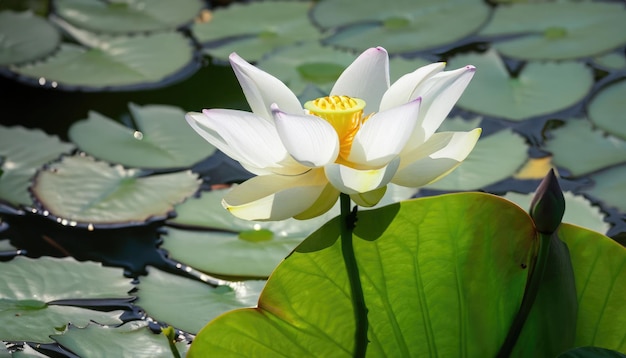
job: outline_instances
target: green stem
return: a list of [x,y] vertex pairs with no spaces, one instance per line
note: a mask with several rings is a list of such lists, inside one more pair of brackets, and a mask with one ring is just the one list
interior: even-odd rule
[[356,220],[356,212],[350,212],[350,198],[348,194],[340,194],[341,216],[341,244],[343,257],[347,272],[350,286],[356,326],[355,333],[355,338],[354,357],[365,357],[368,343],[369,343],[367,336],[368,328],[368,311],[365,302],[353,245],[353,231]]
[[513,322],[506,338],[497,356],[499,358],[505,358],[510,356],[521,332],[535,300],[537,296],[543,278],[549,252],[551,236],[550,234],[539,233],[540,246],[533,270],[530,275],[520,308]]

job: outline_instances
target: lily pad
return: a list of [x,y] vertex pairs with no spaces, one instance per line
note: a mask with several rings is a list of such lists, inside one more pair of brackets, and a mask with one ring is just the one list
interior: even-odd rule
[[609,69],[622,69],[626,68],[626,57],[623,52],[622,54],[613,52],[594,58],[594,62],[599,65]]
[[531,60],[545,59],[552,60],[572,59],[596,55],[624,45],[626,41],[626,10],[622,4],[618,3],[584,1],[572,2],[519,3],[508,6],[497,6],[492,19],[486,27],[481,31],[481,35],[520,35],[508,40],[494,43],[495,48],[505,56]]
[[336,33],[325,39],[325,43],[340,47],[361,51],[375,44],[381,44],[391,53],[404,53],[438,47],[457,41],[477,31],[488,19],[490,12],[489,8],[483,1],[437,0],[416,1],[406,0],[391,0],[387,1],[367,0],[360,1],[356,7],[352,0],[319,1],[311,12],[314,21],[324,28],[339,28]]
[[626,203],[624,199],[626,196],[626,165],[621,165],[590,175],[589,177],[595,184],[591,187],[582,190],[591,196],[600,200],[610,207],[614,207],[618,209],[622,212],[626,212]]
[[40,167],[49,162],[56,159],[62,154],[67,154],[75,148],[72,144],[63,142],[56,136],[51,136],[38,129],[28,129],[21,127],[8,127],[0,126],[0,164],[3,172],[0,178],[0,199],[13,205],[32,205],[32,200],[28,191],[32,178]]
[[319,30],[310,23],[307,13],[311,6],[310,2],[288,2],[272,1],[268,2],[233,3],[229,7],[216,10],[209,22],[195,24],[191,27],[192,33],[198,41],[209,45],[206,51],[209,55],[222,59],[227,59],[229,54],[234,51],[244,58],[249,61],[257,61],[264,55],[280,47],[318,38],[321,36]]
[[610,86],[599,92],[589,105],[588,112],[589,119],[600,128],[607,132],[626,140],[626,116],[623,115],[626,113],[626,101],[623,100],[626,98],[626,81],[621,81]]
[[173,30],[182,25],[191,22],[203,7],[203,3],[198,0],[178,0],[174,2],[167,0],[119,0],[111,1],[89,0],[56,0],[54,4],[56,14],[78,27],[94,32],[102,33],[121,34],[135,32],[144,32],[162,30]]
[[33,81],[53,83],[53,87],[65,88],[75,86],[98,90],[108,90],[126,88],[131,86],[143,88],[161,86],[165,83],[173,80],[173,76],[183,70],[193,62],[193,49],[188,39],[178,32],[163,32],[158,34],[112,37],[99,37],[98,46],[89,48],[67,43],[61,45],[60,50],[43,61],[23,66],[11,66],[11,70],[23,76],[30,77]]
[[[103,326],[91,324],[84,328],[79,328],[72,326],[62,335],[53,335],[53,339],[67,349],[81,357],[143,357],[147,358],[156,357],[171,358],[172,354],[167,337],[162,334],[156,334],[151,331],[146,321],[132,321],[118,327]],[[184,357],[188,345],[184,342],[177,342],[176,346]]]
[[475,65],[478,69],[475,76],[464,93],[459,100],[458,106],[477,113],[517,121],[532,117],[550,114],[567,108],[582,100],[589,91],[593,83],[593,77],[591,71],[583,63],[575,62],[546,63],[534,62],[528,63],[517,76],[512,77],[499,55],[493,49],[481,54],[474,53],[456,56],[449,61],[449,67],[456,68],[469,63]]
[[36,60],[45,56],[51,53],[59,46],[61,37],[57,29],[43,18],[34,15],[30,12],[19,13],[10,11],[2,11],[0,14],[0,65],[16,64]]
[[132,129],[96,112],[90,112],[87,119],[74,123],[70,129],[68,134],[71,140],[77,144],[80,149],[101,159],[131,167],[148,168],[170,168],[189,167],[214,153],[215,149],[187,125],[184,119],[185,112],[177,107],[158,105],[139,106],[131,103],[129,107],[137,129]]
[[267,278],[282,259],[286,257],[307,235],[301,235],[281,236],[267,229],[249,230],[239,234],[213,231],[192,231],[169,228],[167,234],[163,238],[164,242],[162,248],[166,249],[172,258],[184,263],[204,272],[215,274],[245,277],[258,277]]
[[589,122],[585,120],[576,119],[567,121],[565,125],[554,130],[551,133],[552,138],[547,141],[545,145],[545,149],[553,154],[553,163],[560,167],[566,168],[575,178],[607,167],[621,163],[626,162],[626,142],[618,138],[606,135],[602,132],[598,130],[594,130]]
[[[415,200],[359,213],[353,242],[365,298],[369,312],[368,355],[385,357],[434,356],[495,356],[518,309],[522,298],[528,270],[524,268],[532,259],[535,234],[529,216],[518,207],[498,197],[476,193],[464,193]],[[354,347],[354,315],[347,275],[344,269],[339,237],[340,223],[334,219],[304,241],[273,273],[260,298],[258,308],[236,310],[221,316],[207,325],[196,337],[189,352],[189,357],[212,355],[221,357],[234,356],[258,357],[271,356],[278,352],[285,356],[352,357]],[[499,220],[480,220],[481,225],[474,225],[479,218],[498,216]]]
[[121,269],[105,267],[93,262],[79,262],[71,258],[60,259],[47,257],[33,259],[19,256],[8,262],[0,262],[0,269],[4,278],[0,283],[0,319],[3,323],[0,327],[0,340],[11,341],[32,341],[42,343],[54,342],[47,336],[65,331],[65,326],[70,322],[74,325],[84,328],[91,320],[104,324],[119,324],[122,311],[101,312],[73,306],[55,305],[53,301],[65,299],[99,299],[128,298],[128,293],[133,287],[130,279],[124,277]]
[[565,224],[559,229],[559,236],[568,246],[575,275],[579,303],[575,346],[593,346],[606,348],[622,352],[626,352],[626,331],[622,329],[626,324],[626,306],[622,300],[626,295],[626,249],[614,241],[595,232],[582,229]]
[[505,129],[484,138],[480,138],[474,149],[465,160],[452,172],[436,182],[429,184],[426,188],[442,190],[475,190],[496,183],[513,175],[524,163],[528,157],[528,147],[524,138],[509,129]]
[[[601,212],[597,206],[593,206],[587,199],[582,196],[576,195],[571,192],[564,192],[565,203],[566,209],[562,221],[568,223],[584,227],[602,234],[604,234],[610,229],[610,225],[604,221],[605,215]],[[529,210],[531,202],[535,193],[523,194],[509,192],[503,197],[515,203],[525,210]]]
[[206,322],[225,312],[237,308],[255,306],[259,295],[266,281],[223,282],[220,286],[214,287],[199,281],[185,278],[149,268],[149,276],[141,277],[137,294],[139,298],[136,304],[142,307],[147,312],[149,316],[161,322],[165,322],[179,329],[192,333],[198,332]]
[[96,224],[126,223],[141,222],[154,217],[166,217],[175,204],[182,202],[185,198],[195,193],[201,182],[189,171],[176,173],[145,176],[137,169],[125,169],[120,166],[112,166],[105,162],[101,162],[85,156],[70,156],[52,164],[36,176],[32,191],[44,208],[57,217],[73,221]]

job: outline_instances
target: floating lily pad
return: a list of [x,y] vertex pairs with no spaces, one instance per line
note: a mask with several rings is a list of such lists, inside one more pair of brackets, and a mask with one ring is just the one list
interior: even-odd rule
[[203,6],[202,2],[198,0],[178,0],[174,2],[167,0],[147,0],[125,0],[105,1],[95,0],[58,0],[54,2],[56,14],[77,26],[93,32],[119,34],[134,32],[143,32],[161,30],[172,30],[184,24],[191,22]]
[[101,159],[131,167],[150,168],[165,168],[188,167],[204,159],[215,152],[215,148],[198,135],[184,120],[185,112],[177,107],[158,105],[141,106],[129,104],[137,130],[126,127],[119,123],[96,112],[90,112],[87,119],[74,123],[70,129],[68,134],[71,140],[77,144],[80,149]]
[[552,138],[545,142],[545,149],[553,154],[553,163],[558,166],[567,169],[575,178],[598,170],[607,167],[621,163],[626,162],[626,142],[618,138],[606,135],[602,132],[598,130],[594,130],[589,122],[585,120],[569,120],[565,125],[554,130],[551,133]]
[[250,277],[268,277],[281,260],[285,258],[306,236],[282,236],[266,229],[252,230],[245,231],[239,234],[213,231],[197,231],[181,230],[170,228],[167,235],[163,236],[164,242],[162,248],[167,249],[172,258],[205,272],[213,274]]
[[622,165],[594,174],[590,175],[590,179],[595,183],[591,188],[582,189],[591,196],[600,200],[609,206],[619,209],[622,213],[626,211],[626,201],[623,199],[626,198],[626,165]]
[[19,256],[8,262],[0,262],[0,269],[3,278],[0,282],[0,319],[3,323],[0,327],[0,340],[11,341],[31,341],[43,343],[53,342],[48,335],[64,331],[68,323],[84,328],[91,320],[103,324],[119,324],[122,311],[101,312],[73,306],[55,305],[52,301],[66,299],[99,299],[128,298],[128,293],[133,287],[130,279],[124,277],[121,269],[106,267],[90,262],[79,262],[71,258],[60,259],[47,257],[33,259]]
[[[582,196],[576,195],[570,192],[564,192],[566,208],[562,221],[568,223],[584,227],[597,232],[604,234],[610,229],[610,225],[604,221],[605,215],[601,212],[597,206],[593,206],[589,201]],[[525,194],[510,192],[503,197],[515,203],[525,210],[529,210],[531,202],[535,193]]]
[[206,52],[212,56],[223,59],[227,59],[229,54],[234,51],[244,58],[249,61],[257,61],[264,55],[282,46],[294,44],[301,41],[316,39],[322,36],[317,28],[310,23],[307,13],[311,6],[310,2],[289,2],[272,1],[268,2],[234,3],[228,7],[216,10],[209,22],[194,24],[191,29],[194,36],[202,43],[216,42],[220,40],[219,44],[210,44]]
[[196,333],[210,320],[227,311],[238,308],[255,306],[265,281],[223,282],[221,286],[214,287],[199,281],[185,278],[149,268],[148,276],[140,278],[139,290],[136,294],[139,298],[136,304],[142,307],[147,312],[149,316],[161,322],[166,322],[170,325],[191,333]]
[[[67,349],[81,357],[143,357],[148,358],[155,357],[172,358],[172,352],[168,343],[168,338],[163,334],[156,334],[152,332],[145,321],[131,321],[119,327],[102,326],[90,323],[86,328],[79,328],[72,326],[62,335],[53,335],[53,339]],[[183,357],[188,347],[185,342],[177,342],[176,346]]]
[[43,61],[28,65],[11,67],[12,71],[37,81],[55,83],[61,88],[69,86],[77,86],[100,90],[108,90],[131,86],[143,88],[153,86],[160,86],[168,81],[172,81],[172,76],[182,71],[187,66],[191,64],[193,57],[193,50],[188,40],[178,32],[167,32],[148,35],[140,35],[120,37],[99,37],[97,47],[89,48],[67,43],[61,45],[60,50]]
[[456,56],[449,61],[449,67],[456,68],[470,63],[477,67],[477,71],[472,81],[458,102],[458,106],[474,112],[517,121],[536,116],[545,115],[568,108],[583,99],[590,89],[593,83],[593,77],[591,72],[583,63],[573,62],[548,63],[530,62],[522,70],[517,77],[512,77],[497,52],[492,49],[482,54],[475,53]]
[[36,16],[29,12],[19,13],[8,11],[2,11],[0,14],[0,65],[18,64],[24,62],[36,60],[50,54],[53,50],[57,48],[60,42],[60,35],[57,29],[41,17]]
[[0,239],[0,251],[13,251],[17,249],[15,247],[11,245],[9,240],[4,240]]
[[105,162],[101,162],[85,156],[63,157],[60,162],[53,163],[45,170],[38,173],[32,191],[36,197],[51,214],[69,220],[92,224],[142,222],[152,217],[164,217],[172,210],[174,205],[181,202],[197,190],[200,183],[196,176],[189,171],[148,176],[142,176],[142,171],[135,169],[125,169],[120,166],[112,166]]
[[57,137],[48,135],[38,129],[33,130],[20,127],[6,127],[0,126],[0,164],[3,172],[0,178],[0,199],[14,205],[32,205],[32,200],[28,191],[32,178],[37,170],[43,165],[58,158],[61,154],[69,152],[75,148],[72,144],[63,142]]
[[360,51],[377,44],[383,45],[390,53],[404,53],[446,45],[463,38],[477,31],[487,20],[490,12],[488,7],[483,1],[437,0],[418,1],[402,0],[392,0],[388,1],[368,0],[359,1],[357,7],[352,0],[319,1],[313,9],[311,14],[315,22],[324,28],[340,28],[336,33],[324,40],[327,44]]
[[479,139],[474,149],[460,166],[443,178],[427,186],[425,188],[444,190],[475,190],[493,184],[511,176],[521,167],[528,157],[527,151],[528,147],[524,138],[509,129],[505,129],[489,136]]
[[613,52],[594,58],[594,62],[599,65],[609,69],[622,69],[626,68],[626,57],[623,52],[620,54]]
[[626,107],[626,81],[622,81],[605,88],[599,92],[589,105],[588,112],[589,119],[596,125],[605,131],[626,140]]
[[481,35],[520,35],[509,40],[494,43],[495,48],[506,56],[532,60],[543,59],[558,60],[579,58],[599,54],[626,44],[626,10],[623,5],[619,3],[580,1],[578,2],[550,2],[527,4],[522,3],[497,7],[489,24],[482,30]]

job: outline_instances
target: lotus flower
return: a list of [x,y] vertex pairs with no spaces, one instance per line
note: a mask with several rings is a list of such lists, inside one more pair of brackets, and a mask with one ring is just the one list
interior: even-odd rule
[[341,74],[328,96],[301,104],[295,94],[280,80],[248,63],[235,53],[230,55],[230,62],[253,113],[224,109],[209,109],[199,113],[191,112],[186,115],[187,121],[201,136],[256,176],[237,186],[224,197],[223,204],[234,216],[250,220],[281,220],[291,217],[306,219],[321,215],[334,205],[340,193],[347,193],[358,205],[370,207],[376,204],[384,194],[388,183],[411,187],[421,187],[443,177],[461,163],[472,150],[480,134],[480,129],[464,132],[435,132],[461,95],[475,72],[475,67],[468,66],[452,71],[442,71],[446,63],[433,63],[405,75],[390,86],[388,54],[384,48],[378,47],[366,50]]

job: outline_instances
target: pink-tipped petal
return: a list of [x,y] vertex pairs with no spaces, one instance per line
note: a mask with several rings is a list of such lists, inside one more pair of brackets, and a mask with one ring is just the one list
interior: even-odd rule
[[273,76],[261,70],[247,62],[235,53],[232,53],[229,57],[230,63],[241,86],[245,96],[251,108],[252,112],[267,119],[271,119],[271,111],[270,106],[274,103],[278,104],[284,111],[291,113],[302,113],[303,109],[296,95],[282,82]]
[[429,78],[442,71],[445,67],[445,63],[439,62],[423,66],[410,73],[406,74],[393,83],[385,93],[382,98],[379,111],[383,111],[403,104],[411,101],[418,97],[417,90]]
[[389,60],[388,55],[385,49],[380,46],[375,48],[371,48],[362,53],[352,64],[347,67],[336,82],[330,93],[332,95],[342,95],[359,98],[367,102],[363,113],[368,114],[378,110],[382,96],[389,87]]

